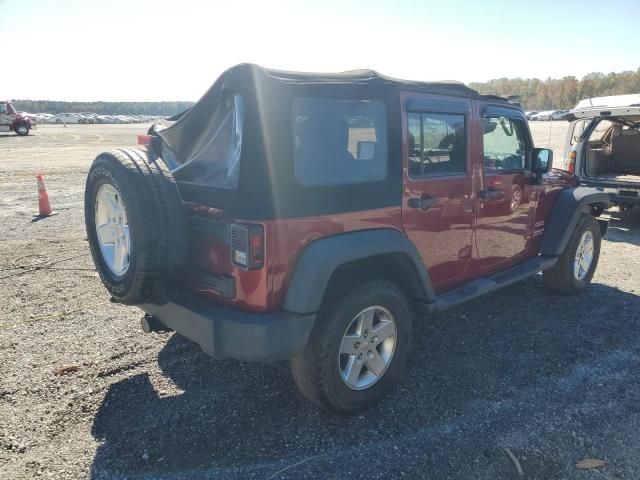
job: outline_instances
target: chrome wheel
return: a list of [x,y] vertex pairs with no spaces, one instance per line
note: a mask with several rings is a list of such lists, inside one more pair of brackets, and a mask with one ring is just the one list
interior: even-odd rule
[[350,388],[354,390],[363,390],[372,386],[383,376],[391,362],[395,349],[397,336],[395,319],[388,309],[381,306],[371,306],[358,313],[348,326],[342,339],[339,354],[339,367],[342,380]]
[[518,208],[522,201],[522,191],[518,188],[516,189],[515,189],[512,195],[511,202],[511,210],[514,211]]
[[583,234],[578,244],[574,261],[574,275],[577,280],[580,281],[584,280],[588,273],[592,264],[594,255],[594,238],[593,234],[590,230],[586,230]]
[[22,125],[17,128],[17,133],[20,135],[25,135],[28,133],[28,129],[26,126]]
[[99,187],[95,202],[95,224],[97,237],[103,259],[111,272],[116,276],[123,276],[129,268],[131,247],[128,223],[125,206],[119,193],[111,184],[105,183]]

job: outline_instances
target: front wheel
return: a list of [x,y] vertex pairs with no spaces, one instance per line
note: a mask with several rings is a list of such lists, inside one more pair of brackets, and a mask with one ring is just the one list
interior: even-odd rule
[[19,125],[15,128],[15,132],[20,136],[24,136],[28,135],[29,131],[29,127],[23,124]]
[[408,300],[401,290],[391,282],[380,280],[362,284],[340,298],[335,293],[324,302],[306,348],[302,353],[292,359],[292,370],[297,386],[305,397],[324,408],[346,414],[354,414],[366,409],[388,392],[398,381],[404,368],[409,350],[412,330],[412,315]]
[[583,214],[579,220],[564,252],[553,267],[543,272],[543,279],[545,287],[551,291],[562,294],[575,294],[584,290],[592,280],[598,262],[601,245],[601,233],[598,223],[591,214]]

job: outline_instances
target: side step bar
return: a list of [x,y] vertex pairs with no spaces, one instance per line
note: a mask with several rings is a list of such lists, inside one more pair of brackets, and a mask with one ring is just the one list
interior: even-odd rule
[[508,285],[518,282],[546,269],[553,267],[557,261],[559,257],[549,256],[537,256],[527,260],[522,263],[504,271],[495,274],[489,277],[477,279],[463,286],[438,296],[430,303],[421,303],[417,306],[419,311],[425,311],[429,313],[445,310],[463,303]]

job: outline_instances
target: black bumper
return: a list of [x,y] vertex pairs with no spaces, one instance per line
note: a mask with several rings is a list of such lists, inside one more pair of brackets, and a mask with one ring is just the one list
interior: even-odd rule
[[611,198],[612,202],[617,203],[627,204],[631,204],[636,206],[640,205],[640,196],[628,196],[616,194],[611,194]]
[[303,350],[306,344],[315,320],[316,314],[300,314],[284,311],[265,313],[257,313],[247,312],[212,303],[193,295],[186,295],[174,301],[162,305],[148,304],[140,306],[144,311],[152,315],[163,324],[200,345],[204,352],[218,359],[229,358],[250,361],[273,361],[286,359]]

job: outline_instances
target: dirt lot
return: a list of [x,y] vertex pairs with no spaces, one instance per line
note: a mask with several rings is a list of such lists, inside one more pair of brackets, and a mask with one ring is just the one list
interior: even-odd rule
[[[111,304],[93,269],[85,239],[82,207],[85,174],[93,157],[103,149],[132,144],[145,125],[43,126],[30,137],[0,136],[0,479],[52,478],[223,479],[337,478],[566,479],[636,479],[640,469],[640,215],[623,219],[615,212],[592,288],[579,298],[564,298],[545,293],[539,276],[426,321],[417,333],[412,363],[400,387],[377,407],[359,417],[344,418],[319,411],[298,396],[286,364],[262,365],[209,359],[193,344],[173,334],[141,334],[138,309]],[[32,224],[31,217],[37,205],[35,173],[43,171],[51,200],[59,215]],[[575,462],[586,457],[605,459],[609,463],[598,472],[576,470]],[[553,123],[550,142],[561,157],[565,124]],[[537,123],[532,126],[538,146],[547,146],[550,123]],[[509,448],[520,462],[526,475],[519,478],[504,449]]]

